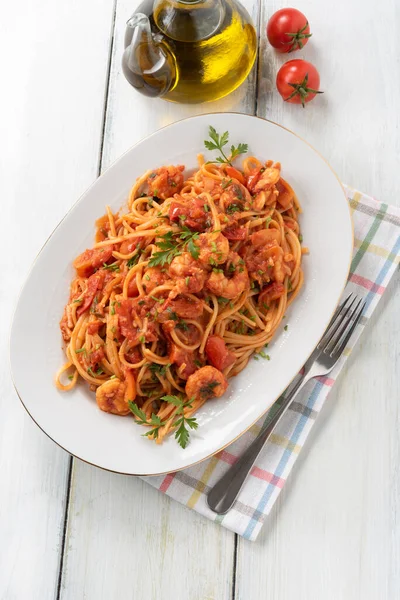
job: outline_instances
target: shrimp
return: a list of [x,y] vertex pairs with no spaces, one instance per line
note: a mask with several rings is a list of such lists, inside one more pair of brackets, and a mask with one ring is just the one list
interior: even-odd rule
[[250,237],[251,243],[253,247],[260,247],[264,246],[269,247],[273,245],[279,245],[281,240],[281,233],[279,229],[273,228],[272,227],[268,229],[264,229],[254,232]]
[[[273,279],[281,284],[284,281],[286,270],[284,263],[284,255],[282,247],[277,244],[280,237],[280,231],[270,229],[263,232],[255,232],[251,237],[254,245],[247,247],[244,256],[248,271],[252,279],[257,281],[261,286],[269,282]],[[271,236],[267,242],[265,235],[270,230]],[[273,239],[272,234],[277,237]]]
[[220,197],[220,203],[221,207],[229,213],[235,211],[241,211],[245,209],[245,206],[250,204],[251,200],[251,196],[248,189],[243,185],[239,183],[233,183],[225,188]]
[[195,260],[189,252],[185,252],[173,259],[169,267],[169,275],[174,280],[176,293],[199,293],[203,288],[207,277],[207,273],[199,262]]
[[280,163],[275,163],[266,167],[264,171],[261,173],[260,177],[255,185],[254,190],[255,193],[262,191],[270,190],[273,186],[277,184],[280,178],[280,173],[281,167]]
[[277,199],[279,195],[279,191],[276,187],[280,179],[280,171],[281,167],[279,163],[272,164],[272,161],[266,164],[267,166],[260,169],[249,177],[248,186],[250,190],[254,195],[252,202],[252,209],[259,211],[263,210],[265,206],[273,204]]
[[175,166],[161,167],[150,174],[147,180],[148,188],[148,196],[155,196],[163,200],[165,200],[181,190],[183,183],[183,176],[184,166],[182,165]]
[[142,278],[142,285],[145,292],[149,294],[157,287],[164,284],[167,278],[165,273],[163,273],[159,267],[151,267],[146,269],[144,276]]
[[136,396],[135,381],[133,375],[126,369],[125,380],[124,382],[117,378],[108,380],[98,387],[96,391],[96,401],[100,409],[106,412],[123,416],[128,415],[130,412],[128,401],[133,401]]
[[210,233],[202,233],[194,243],[199,249],[199,261],[207,265],[215,265],[225,263],[228,257],[229,251],[229,240],[221,233],[214,232]]
[[208,289],[216,295],[228,299],[233,299],[249,287],[249,281],[248,272],[244,262],[238,254],[230,251],[225,271],[234,275],[229,279],[222,270],[213,270],[206,284]]
[[161,306],[160,311],[165,312],[169,315],[176,313],[177,316],[186,319],[194,319],[201,316],[203,314],[204,306],[204,302],[196,297],[179,296],[174,299],[168,298],[165,303]]
[[228,386],[228,382],[224,375],[217,368],[210,366],[206,366],[201,368],[191,375],[189,377],[185,387],[185,391],[189,399],[204,401],[214,397],[219,397],[224,394]]

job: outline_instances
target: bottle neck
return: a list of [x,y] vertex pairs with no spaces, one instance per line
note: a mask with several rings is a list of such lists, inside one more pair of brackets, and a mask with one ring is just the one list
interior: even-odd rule
[[157,26],[165,35],[177,41],[186,42],[197,42],[209,38],[217,32],[225,16],[225,0],[155,0],[154,5],[154,19]]

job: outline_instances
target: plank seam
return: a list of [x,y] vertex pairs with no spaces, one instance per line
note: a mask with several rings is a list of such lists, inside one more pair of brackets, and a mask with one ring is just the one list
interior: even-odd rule
[[260,58],[261,46],[261,27],[263,7],[262,0],[259,0],[258,5],[258,11],[256,28],[257,30],[257,37],[258,49],[255,68],[255,87],[254,94],[255,92],[254,101],[254,115],[258,116],[258,99],[259,87],[260,71],[262,67],[262,62]]
[[238,534],[235,533],[234,543],[233,562],[232,584],[232,587],[231,600],[235,600],[236,598],[236,578],[237,566],[238,544]]
[[102,122],[100,143],[98,163],[97,175],[100,176],[102,169],[103,154],[107,119],[108,105],[109,100],[110,80],[111,71],[114,48],[115,34],[116,16],[117,4],[117,0],[114,0],[112,21],[111,26],[111,36],[108,60],[106,76],[106,81],[104,101],[103,119]]
[[59,600],[61,591],[61,587],[63,570],[64,563],[65,549],[68,521],[68,517],[70,500],[70,494],[72,475],[73,461],[73,457],[69,456],[68,470],[67,481],[67,488],[65,508],[63,529],[61,543],[61,548],[57,583],[56,600]]

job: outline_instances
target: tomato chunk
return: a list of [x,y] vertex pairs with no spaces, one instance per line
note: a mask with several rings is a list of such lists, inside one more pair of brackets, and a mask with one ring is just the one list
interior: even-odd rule
[[283,284],[278,282],[273,282],[264,288],[259,295],[258,300],[259,304],[265,304],[268,306],[269,302],[280,298],[284,293],[285,288]]
[[195,231],[204,231],[206,228],[211,226],[212,222],[209,212],[205,207],[206,203],[204,199],[196,198],[186,201],[177,195],[175,200],[171,203],[169,210],[169,218],[171,222],[180,223]]
[[119,250],[120,253],[126,255],[130,254],[136,249],[140,247],[144,239],[145,238],[141,236],[139,237],[130,239],[122,241]]
[[96,320],[89,323],[87,328],[87,332],[92,335],[97,334],[100,328],[103,324],[102,321],[98,320]]
[[102,285],[104,281],[104,272],[100,272],[92,275],[88,278],[87,283],[87,291],[85,292],[83,301],[77,310],[76,313],[78,317],[86,311],[92,304],[95,296],[98,289],[101,289]]
[[228,177],[235,179],[240,183],[244,185],[245,183],[245,179],[243,175],[240,171],[233,167],[229,166],[225,167],[226,172]]
[[131,342],[136,342],[138,335],[138,328],[133,325],[132,312],[132,302],[128,299],[124,299],[116,303],[116,313],[118,316],[118,325],[120,333]]
[[91,367],[93,368],[97,366],[105,357],[105,355],[103,347],[101,347],[89,353],[88,357],[88,361]]
[[225,237],[229,240],[245,240],[247,236],[247,229],[244,227],[240,227],[235,225],[231,225],[224,229],[223,233]]
[[139,347],[135,346],[131,348],[126,352],[125,353],[125,357],[128,362],[132,364],[136,364],[140,362],[143,358]]
[[259,168],[251,173],[251,174],[247,176],[246,181],[246,186],[250,193],[254,193],[255,191],[255,187],[260,178],[261,174],[261,168]]
[[191,374],[195,372],[197,368],[196,366],[193,352],[187,351],[173,343],[170,343],[169,358],[170,362],[177,365],[179,370],[180,375],[183,379],[187,379]]
[[88,277],[93,274],[95,270],[99,268],[111,258],[113,250],[113,246],[111,244],[101,248],[87,249],[74,260],[73,264],[79,277]]
[[236,359],[235,354],[228,350],[224,341],[220,336],[214,335],[209,337],[206,343],[205,350],[208,360],[211,364],[213,366],[221,371],[234,363]]

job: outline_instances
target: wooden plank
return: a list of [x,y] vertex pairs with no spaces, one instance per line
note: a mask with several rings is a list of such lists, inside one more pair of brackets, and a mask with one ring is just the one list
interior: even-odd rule
[[69,457],[43,434],[32,422],[20,403],[13,389],[8,372],[8,346],[9,326],[18,293],[33,260],[44,241],[70,206],[96,175],[101,128],[112,8],[108,0],[88,0],[84,3],[73,0],[63,5],[40,0],[34,3],[24,0],[4,4],[0,26],[0,52],[2,56],[2,76],[7,83],[0,97],[0,125],[2,143],[0,148],[2,227],[0,242],[2,273],[0,284],[0,357],[4,370],[0,374],[0,541],[0,598],[7,600],[46,600],[56,597],[61,541],[63,529]]
[[195,513],[170,500],[140,479],[104,472],[76,460],[74,464],[61,596],[62,600],[124,598],[133,598],[186,600],[190,598],[214,599],[229,598],[232,584],[233,552],[233,534],[205,520]]
[[[170,500],[140,480],[105,472],[91,467],[79,461],[74,461],[73,480],[65,547],[64,569],[61,592],[62,600],[75,600],[81,597],[107,599],[111,597],[195,599],[218,599],[231,597],[234,556],[234,535]],[[131,145],[160,127],[181,118],[210,111],[231,110],[253,113],[255,109],[255,83],[254,74],[242,88],[228,98],[209,105],[183,106],[145,98],[137,94],[125,81],[120,68],[125,22],[135,8],[131,1],[119,0],[117,7],[114,50],[111,73],[102,166],[106,167]],[[246,3],[257,20],[257,0]]]
[[[398,391],[399,355],[398,351],[400,295],[397,275],[334,389],[292,473],[257,542],[252,544],[239,538],[236,590],[237,599],[290,600],[355,600],[391,600],[397,596],[400,585],[400,529],[398,515],[400,508],[399,491],[400,481],[398,435],[399,428]],[[299,55],[313,62],[321,72],[321,86],[326,93],[304,109],[283,103],[273,86],[277,67],[291,57],[275,55],[262,39],[262,78],[259,86],[258,115],[272,119],[297,132],[322,152],[344,181],[385,201],[399,205],[397,172],[400,161],[400,148],[398,143],[400,88],[398,77],[393,80],[400,58],[394,30],[400,16],[398,3],[384,0],[379,4],[380,20],[376,20],[376,5],[370,0],[339,1],[332,3],[316,3],[311,0],[301,0],[295,5],[308,16],[314,36],[307,47]],[[282,5],[282,1],[272,0],[265,6],[261,28],[263,33],[269,16]]]

